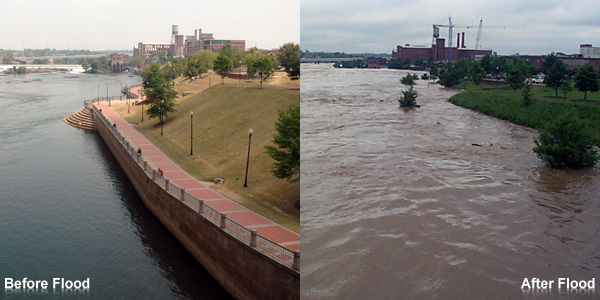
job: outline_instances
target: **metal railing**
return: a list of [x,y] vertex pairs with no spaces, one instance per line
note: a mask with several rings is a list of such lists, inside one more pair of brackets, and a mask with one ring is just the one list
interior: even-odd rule
[[[257,234],[255,230],[251,230],[234,221],[205,203],[204,200],[199,199],[169,181],[169,179],[162,176],[144,160],[142,154],[138,154],[136,148],[135,150],[117,128],[112,125],[108,119],[97,107],[93,106],[93,108],[117,139],[127,151],[131,157],[146,174],[148,177],[174,197],[203,217],[222,229],[231,236],[247,244],[276,261],[299,272],[300,260],[300,253],[297,251],[292,251],[264,237]],[[88,104],[87,99],[83,104]]]

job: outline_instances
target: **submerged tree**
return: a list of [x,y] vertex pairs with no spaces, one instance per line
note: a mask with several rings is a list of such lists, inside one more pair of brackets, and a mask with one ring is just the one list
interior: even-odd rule
[[416,100],[418,96],[417,92],[414,89],[414,85],[416,84],[415,79],[415,75],[418,80],[418,75],[407,74],[407,75],[401,78],[401,83],[410,87],[406,90],[402,91],[402,94],[398,101],[401,107],[418,107]]

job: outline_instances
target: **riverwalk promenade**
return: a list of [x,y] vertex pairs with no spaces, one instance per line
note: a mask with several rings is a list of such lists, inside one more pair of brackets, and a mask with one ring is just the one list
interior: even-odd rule
[[155,170],[159,169],[163,172],[163,176],[176,186],[183,189],[190,194],[200,200],[204,200],[204,203],[230,219],[250,230],[256,230],[257,234],[292,251],[300,251],[300,235],[285,228],[248,209],[225,196],[213,190],[206,184],[197,180],[188,174],[170,159],[133,127],[109,107],[107,103],[103,102],[99,104],[94,104],[97,108],[102,110],[102,114],[117,128],[134,149],[140,149],[143,159]]

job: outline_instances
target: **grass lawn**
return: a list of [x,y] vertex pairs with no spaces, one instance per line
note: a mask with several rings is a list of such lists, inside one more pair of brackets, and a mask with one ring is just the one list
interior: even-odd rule
[[[215,178],[220,177],[225,179],[225,184],[213,185],[213,188],[252,210],[294,231],[299,233],[299,216],[300,194],[299,182],[290,183],[285,180],[275,178],[270,171],[275,161],[265,152],[264,146],[272,144],[273,137],[276,132],[274,123],[278,118],[278,109],[288,109],[290,104],[299,105],[299,80],[291,81],[288,77],[275,78],[263,83],[264,89],[257,88],[258,81],[249,82],[227,79],[225,85],[220,84],[221,78],[215,75],[211,80],[212,87],[208,88],[207,77],[191,83],[187,80],[178,80],[178,90],[195,90],[200,92],[177,100],[176,112],[165,119],[164,135],[160,137],[160,125],[157,119],[148,119],[147,114],[141,124],[141,106],[131,107],[131,113],[127,114],[127,106],[115,107],[113,109],[145,136],[188,173],[198,179],[204,181],[211,181]],[[248,131],[251,127],[254,131],[252,138],[248,179],[248,188],[243,188],[249,139]],[[193,111],[194,155],[190,157],[190,111]]]
[[[482,85],[480,89],[476,89],[471,86],[467,85],[467,90],[464,92],[451,97],[449,101],[457,105],[476,110],[486,114],[518,124],[534,128],[539,130],[550,121],[555,119],[560,115],[568,111],[574,112],[593,132],[596,145],[600,146],[600,106],[594,100],[586,102],[581,102],[576,99],[566,100],[554,97],[554,90],[543,86],[535,86],[532,90],[532,104],[526,108],[522,104],[522,90],[515,91],[502,86],[497,88]],[[599,99],[600,93],[588,93],[588,98]],[[581,99],[583,99],[583,93],[573,91],[567,95],[577,97],[581,93]]]

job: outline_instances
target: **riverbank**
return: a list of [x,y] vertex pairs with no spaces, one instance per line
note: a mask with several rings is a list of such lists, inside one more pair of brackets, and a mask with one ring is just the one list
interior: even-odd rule
[[[532,89],[532,103],[526,108],[522,103],[522,91],[503,88],[493,89],[468,89],[463,92],[453,96],[449,100],[451,103],[520,125],[526,126],[538,130],[542,129],[546,124],[568,111],[575,113],[592,131],[594,135],[595,144],[600,146],[600,102],[593,100],[583,102],[577,98],[573,99],[565,99],[553,97],[553,90],[543,86],[534,86]],[[590,98],[595,99],[596,94],[590,93]]]
[[271,299],[299,299],[299,252],[292,252],[291,248],[300,251],[299,236],[284,228],[247,210],[221,195],[210,190],[202,183],[195,180],[185,173],[109,107],[95,104],[93,108],[97,123],[98,131],[146,206],[198,261],[236,298],[240,300]]
[[[196,91],[196,94],[177,99],[177,112],[166,118],[163,130],[165,135],[160,136],[160,125],[157,119],[149,120],[147,115],[141,120],[141,106],[133,106],[128,110],[127,106],[114,106],[113,110],[117,112],[186,172],[199,180],[209,182],[216,178],[225,178],[224,184],[214,185],[212,188],[254,211],[297,233],[300,229],[300,182],[291,183],[273,176],[270,171],[275,161],[266,154],[263,146],[272,144],[273,136],[276,132],[274,124],[278,117],[277,110],[287,109],[290,104],[299,104],[299,82],[280,75],[266,82],[263,89],[257,89],[258,83],[254,81],[240,81],[225,78],[226,85],[221,85],[220,77],[214,76],[210,79],[212,87],[208,89],[208,76],[193,82],[180,79],[176,80],[178,91]],[[247,188],[243,188],[248,148],[248,131],[251,127],[254,132],[252,136]],[[194,155],[190,157],[190,111],[194,111]]]

